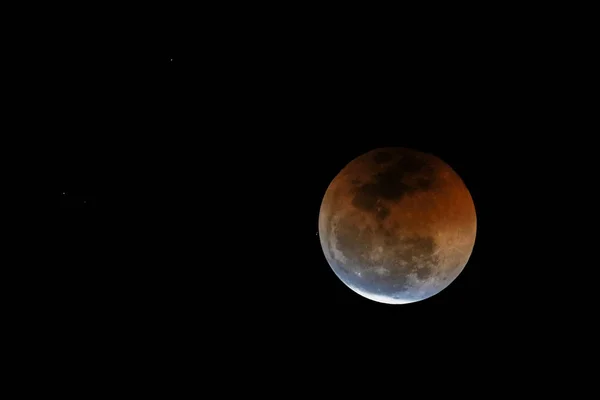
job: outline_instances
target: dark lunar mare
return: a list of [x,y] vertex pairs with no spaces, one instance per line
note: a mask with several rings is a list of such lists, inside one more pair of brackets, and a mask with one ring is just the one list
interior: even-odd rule
[[373,161],[378,164],[388,164],[382,171],[374,173],[369,181],[364,183],[357,180],[351,181],[356,187],[354,196],[351,204],[359,210],[375,214],[378,220],[384,220],[390,213],[389,209],[381,205],[380,199],[395,202],[401,201],[404,196],[419,191],[426,191],[430,189],[435,179],[435,171],[429,160],[420,154],[402,149],[376,152],[373,156]]

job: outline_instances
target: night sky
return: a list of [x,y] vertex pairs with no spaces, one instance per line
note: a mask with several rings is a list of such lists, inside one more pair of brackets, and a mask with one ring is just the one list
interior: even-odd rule
[[[195,32],[181,29],[119,45],[96,38],[83,45],[76,40],[60,54],[80,48],[77,60],[57,65],[47,86],[58,94],[45,118],[55,129],[49,144],[55,157],[51,198],[59,228],[54,232],[56,264],[38,275],[45,308],[66,321],[99,319],[137,329],[158,323],[187,331],[210,330],[223,321],[237,321],[247,330],[258,329],[271,339],[299,329],[308,337],[317,337],[319,330],[366,338],[377,325],[389,335],[435,343],[450,341],[473,350],[477,345],[465,338],[474,336],[488,347],[500,330],[507,337],[528,337],[538,323],[553,324],[558,315],[573,315],[554,299],[570,297],[561,277],[572,258],[553,253],[575,239],[555,227],[569,220],[558,197],[568,190],[560,177],[566,161],[530,137],[540,119],[553,113],[530,95],[543,86],[536,65],[541,49],[534,55],[497,30],[485,30],[486,22],[467,27],[418,23],[390,24],[358,24],[325,18],[308,26],[288,20],[260,26],[204,24]],[[437,296],[414,304],[390,306],[364,299],[347,288],[334,274],[321,251],[317,225],[320,204],[328,184],[349,161],[368,151],[383,146],[401,146],[435,154],[461,175],[473,198],[478,217],[477,238],[471,258],[460,277]]]

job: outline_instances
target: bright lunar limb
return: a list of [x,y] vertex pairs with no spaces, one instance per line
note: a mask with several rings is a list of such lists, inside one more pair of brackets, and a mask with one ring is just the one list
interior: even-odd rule
[[347,285],[348,287],[356,293],[366,298],[380,303],[389,304],[408,304],[414,301],[399,299],[395,299],[391,297],[385,295],[375,294],[363,291],[355,287]]

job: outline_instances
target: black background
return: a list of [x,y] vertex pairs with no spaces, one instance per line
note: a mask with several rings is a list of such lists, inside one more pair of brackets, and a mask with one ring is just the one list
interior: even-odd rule
[[[244,11],[217,13],[203,9],[195,23],[176,19],[138,34],[115,37],[94,33],[68,37],[48,55],[56,63],[41,81],[50,105],[44,122],[53,129],[48,145],[54,158],[51,203],[54,225],[51,266],[37,271],[34,280],[41,290],[37,314],[56,326],[94,326],[95,333],[116,329],[140,343],[156,335],[208,336],[211,342],[225,340],[239,352],[254,352],[256,343],[284,348],[285,357],[299,357],[306,345],[319,354],[350,348],[375,359],[390,349],[363,344],[386,339],[398,344],[400,353],[420,364],[449,351],[487,361],[499,357],[507,347],[518,358],[520,354],[512,344],[542,352],[539,337],[587,322],[582,306],[589,292],[580,290],[582,253],[568,250],[582,246],[581,229],[569,227],[576,211],[588,201],[570,168],[585,170],[588,157],[576,157],[570,149],[585,143],[565,136],[579,132],[577,111],[563,101],[578,76],[568,71],[559,33],[530,25],[531,18],[505,20],[483,12],[477,19],[458,9],[451,17],[443,11],[352,14],[329,12],[289,13],[276,18],[265,11],[252,18]],[[477,241],[467,268],[449,288],[426,301],[400,306],[381,305],[354,294],[334,274],[324,258],[317,234],[318,210],[327,186],[344,165],[360,154],[380,146],[405,146],[438,155],[457,171],[473,195],[478,219]],[[564,52],[577,53],[571,45]]]

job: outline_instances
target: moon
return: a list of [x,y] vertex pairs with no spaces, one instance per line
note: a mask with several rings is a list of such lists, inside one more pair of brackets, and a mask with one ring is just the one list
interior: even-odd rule
[[321,246],[328,263],[341,281],[353,291],[366,298],[380,303],[403,304],[424,300],[438,293],[450,285],[464,269],[471,255],[475,242],[477,223],[475,208],[470,192],[458,174],[445,162],[433,155],[402,147],[388,147],[373,150],[354,159],[334,178],[327,189],[321,204],[318,223]]

